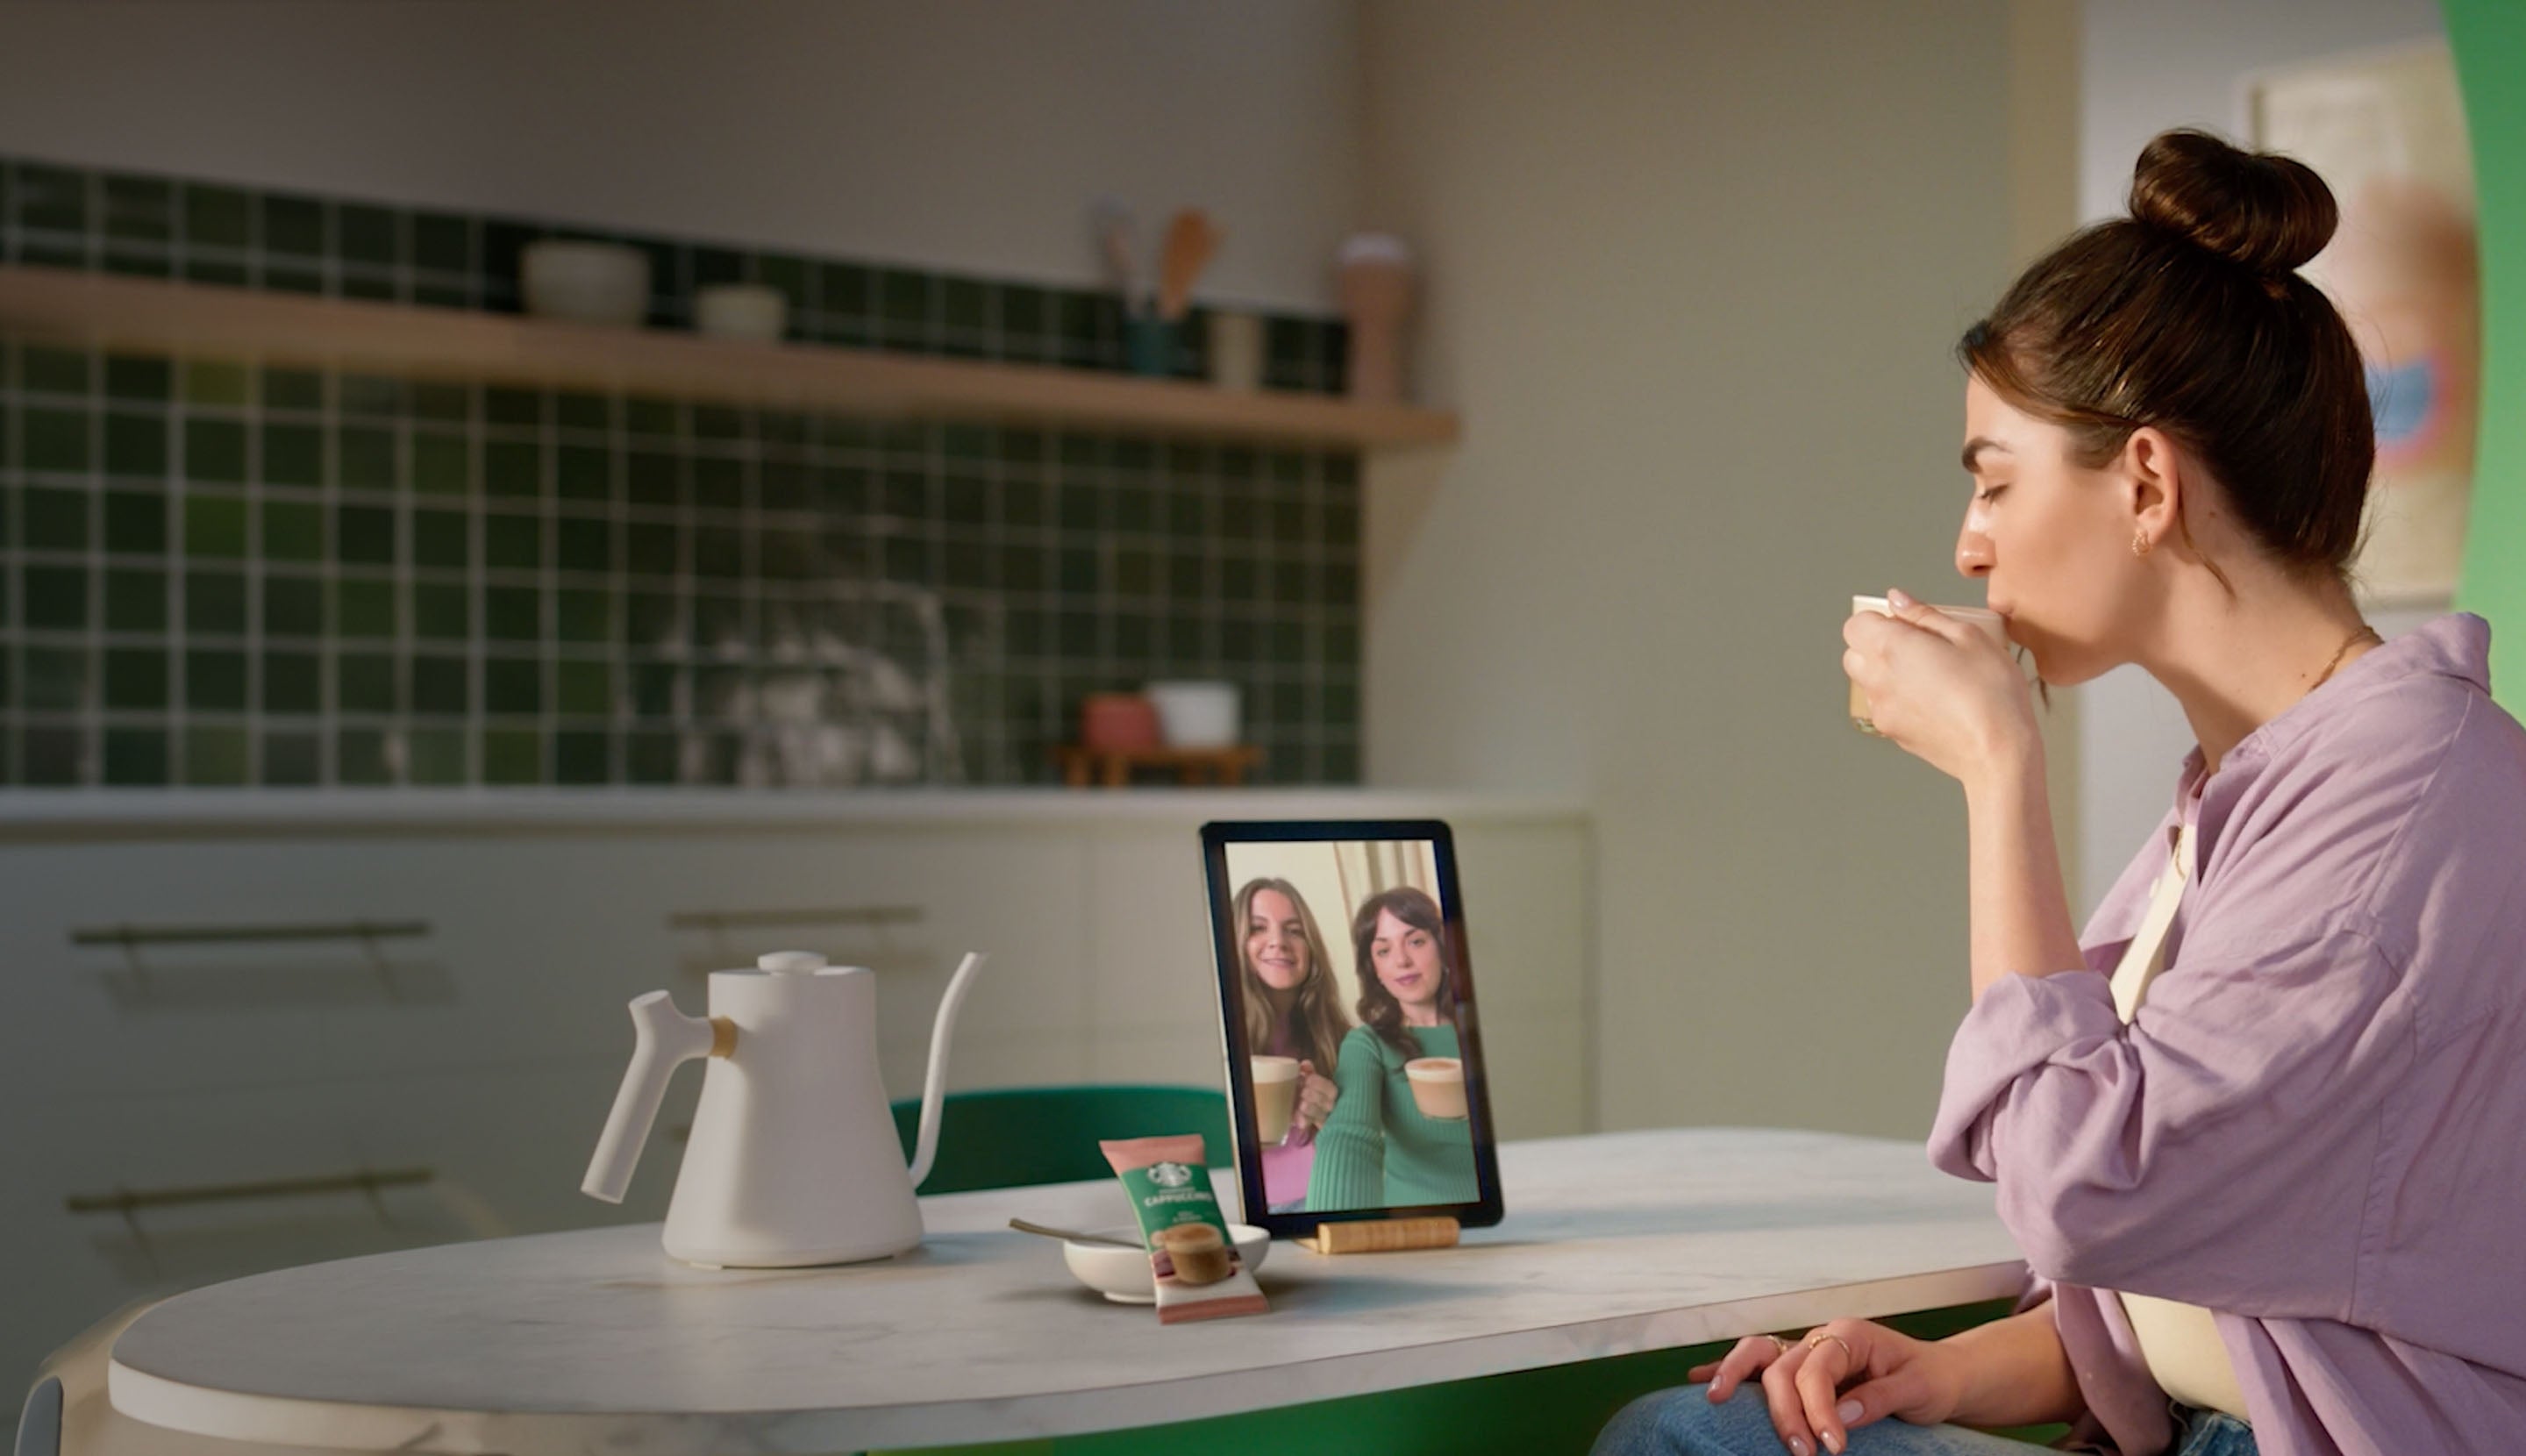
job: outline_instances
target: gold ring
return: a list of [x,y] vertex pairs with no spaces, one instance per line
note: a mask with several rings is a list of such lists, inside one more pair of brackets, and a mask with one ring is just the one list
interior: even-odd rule
[[1823,1330],[1811,1331],[1802,1343],[1811,1352],[1815,1350],[1821,1341],[1829,1340],[1842,1346],[1844,1352],[1846,1362],[1855,1369],[1857,1364],[1855,1352],[1843,1337]]
[[1769,1339],[1776,1345],[1776,1358],[1781,1355],[1785,1355],[1792,1347],[1791,1343],[1780,1335],[1767,1333],[1763,1336]]

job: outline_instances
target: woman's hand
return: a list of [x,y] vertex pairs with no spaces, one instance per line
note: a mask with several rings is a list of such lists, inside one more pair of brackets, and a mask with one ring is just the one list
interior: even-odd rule
[[1329,1118],[1337,1100],[1338,1088],[1334,1080],[1315,1072],[1310,1061],[1302,1060],[1299,1065],[1300,1082],[1291,1127],[1320,1128]]
[[1882,1325],[1855,1320],[1838,1320],[1810,1330],[1804,1343],[1787,1343],[1765,1334],[1744,1338],[1720,1361],[1689,1371],[1690,1381],[1709,1381],[1708,1398],[1714,1403],[1727,1401],[1744,1380],[1757,1374],[1777,1431],[1793,1456],[1814,1456],[1818,1449],[1838,1455],[1847,1447],[1847,1431],[1891,1416],[1915,1424],[1939,1424],[1954,1414],[1963,1382],[1956,1352],[1941,1344],[1913,1339]]
[[1844,627],[1845,674],[1868,695],[1871,722],[1881,733],[1961,782],[2040,740],[2027,682],[2007,651],[1975,628],[1946,617],[1899,590],[1889,590],[1892,618],[1869,612],[1853,613]]

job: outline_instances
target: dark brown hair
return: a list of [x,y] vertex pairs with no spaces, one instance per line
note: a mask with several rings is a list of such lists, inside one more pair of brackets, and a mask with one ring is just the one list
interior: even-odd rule
[[2336,308],[2314,284],[2295,273],[2331,238],[2338,217],[2333,195],[2313,171],[2284,156],[2246,152],[2204,132],[2175,129],[2151,139],[2139,158],[2129,198],[2130,216],[2084,228],[2026,270],[1988,318],[1967,329],[1956,350],[1965,367],[2011,405],[2069,431],[2074,462],[2090,470],[2108,465],[2137,427],[2157,427],[2203,464],[2251,536],[2276,560],[2300,572],[2345,580],[2355,553],[2375,445],[2363,362]]
[[1430,933],[1438,950],[1440,979],[1437,1009],[1442,1022],[1453,1025],[1458,1002],[1454,977],[1439,908],[1429,894],[1411,886],[1396,886],[1364,900],[1353,918],[1352,935],[1360,992],[1355,1008],[1361,1023],[1407,1059],[1427,1055],[1404,1025],[1400,1004],[1378,977],[1373,964],[1373,948],[1380,912],[1389,913],[1404,924]]
[[[1339,1044],[1350,1027],[1337,1000],[1325,943],[1307,902],[1290,882],[1271,877],[1248,880],[1236,894],[1232,910],[1235,922],[1240,977],[1243,1022],[1249,1055],[1267,1054],[1275,1039],[1274,1017],[1281,1017],[1301,1059],[1311,1062],[1316,1072],[1330,1079],[1338,1065]],[[1293,992],[1277,991],[1262,981],[1245,951],[1255,895],[1267,890],[1281,893],[1292,903],[1302,928],[1307,966],[1304,978]]]

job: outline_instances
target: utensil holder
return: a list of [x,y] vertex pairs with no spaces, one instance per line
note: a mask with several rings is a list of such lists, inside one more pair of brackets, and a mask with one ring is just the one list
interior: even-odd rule
[[1125,319],[1125,338],[1128,369],[1135,375],[1163,377],[1174,375],[1177,339],[1179,330],[1177,322],[1152,315],[1131,315]]

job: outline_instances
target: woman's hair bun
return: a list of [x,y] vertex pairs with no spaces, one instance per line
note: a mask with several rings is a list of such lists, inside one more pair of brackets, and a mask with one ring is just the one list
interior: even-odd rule
[[2332,191],[2310,168],[2283,155],[2244,151],[2204,131],[2182,129],[2160,133],[2146,146],[2137,163],[2128,204],[2135,221],[2172,233],[2268,278],[2284,275],[2313,258],[2334,235],[2339,213]]

